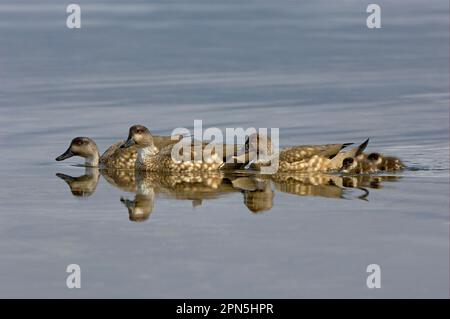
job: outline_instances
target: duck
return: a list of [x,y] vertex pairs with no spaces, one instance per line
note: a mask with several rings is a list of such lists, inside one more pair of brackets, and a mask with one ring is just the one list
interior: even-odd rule
[[[112,145],[100,156],[99,150],[94,140],[88,137],[75,137],[71,142],[68,149],[54,160],[61,161],[75,156],[79,156],[85,158],[84,166],[89,167],[111,168],[118,169],[134,169],[137,156],[137,146],[130,147],[125,149],[120,147],[126,141],[118,141]],[[180,135],[174,136],[154,136],[154,142],[155,148],[160,149],[176,143],[184,137]]]
[[356,174],[368,174],[380,172],[393,172],[403,170],[406,166],[399,158],[392,156],[385,156],[379,153],[374,152],[369,154],[362,153],[355,157],[348,157],[344,159],[342,165],[341,172],[345,173]]
[[[137,147],[137,156],[135,165],[135,169],[139,171],[147,171],[173,173],[190,172],[200,172],[217,171],[222,164],[227,150],[235,146],[224,144],[217,144],[213,147],[210,143],[193,140],[186,142],[180,141],[180,144],[169,145],[160,149],[155,144],[155,138],[145,126],[138,124],[130,127],[128,137],[125,143],[121,145],[121,149],[126,149],[132,147]],[[179,157],[174,159],[173,154]],[[205,152],[208,147],[210,152]],[[218,148],[222,148],[220,153]]]
[[369,143],[369,138],[359,146],[343,151],[341,151],[354,143],[330,144],[308,145],[301,145],[289,147],[282,149],[277,153],[274,153],[271,140],[268,136],[258,133],[254,133],[247,138],[244,146],[233,159],[243,164],[241,168],[256,170],[258,171],[268,167],[272,167],[274,163],[276,170],[272,173],[293,172],[304,172],[306,173],[335,171],[341,169],[343,160],[348,157],[355,157],[362,153]]

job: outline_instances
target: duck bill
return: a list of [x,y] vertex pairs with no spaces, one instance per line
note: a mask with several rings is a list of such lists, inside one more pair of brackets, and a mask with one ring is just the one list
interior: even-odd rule
[[134,145],[135,145],[135,143],[133,139],[132,138],[128,138],[126,142],[119,147],[123,149],[126,148],[128,148]]
[[62,154],[55,159],[57,161],[62,161],[69,158],[74,156],[73,152],[72,152],[69,147],[69,149],[68,149]]

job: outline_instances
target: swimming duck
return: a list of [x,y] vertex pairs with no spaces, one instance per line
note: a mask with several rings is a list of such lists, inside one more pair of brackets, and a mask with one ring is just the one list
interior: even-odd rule
[[371,153],[367,155],[363,153],[355,157],[348,157],[344,159],[342,165],[341,172],[345,173],[358,174],[367,174],[374,173],[382,171],[386,171],[390,172],[402,170],[405,166],[400,159],[395,157],[382,155],[379,153]]
[[[85,167],[92,167],[111,168],[120,169],[134,169],[137,156],[137,146],[130,147],[126,149],[120,148],[124,141],[119,141],[111,146],[100,156],[98,148],[95,142],[91,138],[85,137],[77,137],[72,140],[68,149],[61,155],[56,158],[56,161],[61,161],[74,156],[80,156],[85,158]],[[168,145],[175,144],[184,137],[175,135],[173,140],[171,136],[154,136],[154,144],[156,149],[163,148]]]
[[[129,130],[129,134],[127,140],[120,148],[125,149],[131,147],[137,147],[137,157],[135,166],[136,170],[145,171],[172,172],[189,172],[212,171],[218,170],[223,161],[223,155],[230,146],[218,144],[215,146],[223,148],[221,154],[211,147],[211,144],[205,142],[193,141],[181,142],[180,147],[176,151],[173,144],[160,149],[156,146],[154,137],[146,127],[141,125],[134,125]],[[173,160],[172,152],[179,156],[180,160]],[[210,148],[210,152],[203,153],[208,146]],[[185,150],[191,152],[188,154],[183,154]]]
[[245,162],[244,168],[249,168],[259,170],[264,167],[270,166],[274,162],[278,161],[278,168],[276,172],[325,172],[340,169],[345,158],[356,156],[362,153],[368,144],[369,139],[357,147],[345,151],[341,151],[353,143],[314,145],[302,145],[285,148],[274,154],[273,152],[271,139],[264,135],[255,133],[248,137],[243,150],[239,151],[235,159]]

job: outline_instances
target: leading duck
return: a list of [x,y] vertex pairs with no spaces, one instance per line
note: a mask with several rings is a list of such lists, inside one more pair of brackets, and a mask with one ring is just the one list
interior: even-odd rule
[[[62,154],[56,158],[56,161],[61,161],[75,156],[79,156],[85,158],[85,162],[84,166],[89,167],[124,169],[134,169],[137,156],[137,146],[130,147],[125,149],[119,147],[125,142],[123,141],[117,142],[111,146],[100,156],[98,148],[95,142],[91,138],[85,137],[76,137],[71,142],[68,149]],[[174,144],[183,138],[180,134],[176,136],[154,136],[154,140],[155,148],[161,149],[168,145]]]

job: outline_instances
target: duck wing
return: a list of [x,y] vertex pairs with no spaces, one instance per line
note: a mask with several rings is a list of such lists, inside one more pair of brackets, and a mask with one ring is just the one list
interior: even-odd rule
[[284,149],[279,152],[279,160],[290,163],[301,161],[310,158],[315,155],[328,158],[332,158],[337,154],[344,148],[352,144],[350,142],[345,144],[335,144],[313,145],[302,145],[290,147]]
[[112,145],[104,152],[100,158],[100,163],[106,167],[125,168],[134,168],[134,163],[136,159],[137,149],[136,145],[126,148],[119,148],[126,142],[122,140],[117,142]]
[[153,138],[154,145],[160,150],[166,147],[166,146],[173,145],[179,142],[184,137],[181,135],[177,135],[173,137],[175,139],[172,139],[172,136],[160,136],[154,135]]
[[120,147],[126,141],[118,141],[112,145],[102,154],[100,158],[100,162],[104,162],[104,161],[112,156]]

